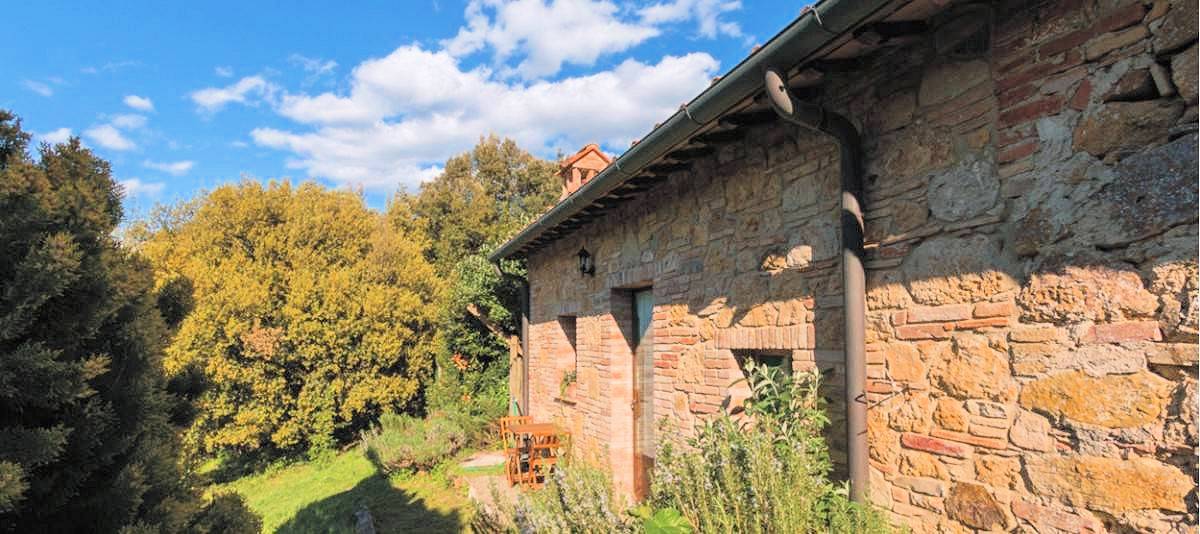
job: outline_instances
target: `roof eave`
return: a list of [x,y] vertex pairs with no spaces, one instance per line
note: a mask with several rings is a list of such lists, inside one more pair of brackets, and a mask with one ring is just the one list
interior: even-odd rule
[[547,231],[560,225],[597,200],[609,194],[680,144],[685,143],[706,126],[760,90],[763,83],[762,75],[767,68],[788,69],[804,61],[838,38],[869,19],[894,0],[824,0],[804,12],[756,52],[749,56],[617,158],[593,179],[531,223],[488,256],[493,262],[519,255],[532,243]]

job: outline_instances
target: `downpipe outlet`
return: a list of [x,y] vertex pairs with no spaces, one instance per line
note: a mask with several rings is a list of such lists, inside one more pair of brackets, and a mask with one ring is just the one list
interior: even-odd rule
[[832,137],[838,142],[840,153],[841,197],[841,250],[844,307],[845,393],[847,412],[848,462],[851,498],[857,502],[865,502],[869,479],[867,463],[865,375],[865,274],[863,264],[863,191],[861,138],[855,126],[844,116],[813,104],[796,99],[787,84],[786,75],[773,68],[768,68],[764,74],[766,92],[775,110],[783,120]]

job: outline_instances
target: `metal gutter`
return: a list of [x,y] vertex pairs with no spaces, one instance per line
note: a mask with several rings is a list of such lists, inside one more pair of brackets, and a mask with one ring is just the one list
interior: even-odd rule
[[687,142],[705,126],[720,117],[734,106],[752,96],[763,87],[763,74],[768,67],[790,68],[802,62],[840,36],[854,28],[888,4],[891,0],[823,0],[805,11],[759,50],[742,61],[717,82],[705,90],[618,158],[602,172],[566,199],[556,205],[493,252],[488,258],[493,262],[513,256],[548,230],[564,222],[592,203],[607,195],[677,146]]
[[845,393],[847,416],[848,462],[851,498],[857,502],[865,502],[869,481],[866,431],[865,360],[865,295],[863,199],[862,148],[860,133],[848,118],[817,105],[797,100],[791,92],[783,73],[769,68],[765,75],[766,92],[779,116],[788,122],[833,138],[838,143],[840,156],[841,250],[845,370]]

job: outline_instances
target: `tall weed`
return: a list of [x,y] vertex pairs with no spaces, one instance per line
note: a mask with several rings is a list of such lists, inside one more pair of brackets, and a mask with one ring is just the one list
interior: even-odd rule
[[635,524],[613,492],[611,478],[604,471],[573,462],[556,469],[547,484],[539,490],[523,495],[516,504],[515,521],[521,532],[595,534],[636,532]]
[[363,433],[363,444],[369,457],[389,472],[418,471],[427,471],[458,452],[469,442],[469,432],[453,417],[433,417],[422,419],[406,415],[389,413],[381,416],[379,426]]
[[660,443],[652,488],[652,505],[661,508],[675,508],[700,532],[729,533],[865,532],[886,532],[890,529],[877,511],[849,500],[847,488],[829,481],[831,466],[828,449],[820,431],[829,423],[818,390],[819,377],[815,372],[795,378],[776,369],[751,363],[747,367],[751,395],[742,407],[701,425],[696,438],[684,442],[667,440]]

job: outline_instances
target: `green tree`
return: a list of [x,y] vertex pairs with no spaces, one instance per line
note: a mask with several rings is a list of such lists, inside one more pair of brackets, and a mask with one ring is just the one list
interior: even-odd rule
[[467,408],[489,412],[505,408],[507,400],[505,379],[518,325],[516,314],[524,269],[520,262],[504,262],[501,271],[487,261],[486,255],[555,202],[560,189],[556,164],[528,154],[513,141],[492,136],[484,138],[470,151],[448,159],[442,173],[422,186],[417,194],[401,194],[390,204],[388,216],[394,227],[418,230],[429,238],[423,251],[447,281],[447,288],[438,304],[437,333],[435,343],[439,373],[429,390],[429,404],[435,409],[461,404],[463,399],[479,399],[484,403],[467,403]]
[[390,207],[388,216],[400,227],[416,227],[428,237],[426,252],[442,274],[449,274],[463,257],[490,251],[551,205],[557,198],[559,187],[556,164],[535,157],[524,151],[513,141],[492,135],[482,139],[472,150],[449,159],[440,175],[422,185],[418,194],[399,194]]
[[264,185],[250,181],[217,189],[198,200],[160,213],[153,222],[132,232],[158,271],[158,282],[180,322],[167,352],[166,368],[194,399],[193,443],[208,453],[222,450],[291,453],[326,448],[355,436],[385,410],[406,410],[418,396],[421,382],[431,371],[430,339],[435,315],[430,305],[440,290],[439,277],[423,256],[420,232],[387,224],[382,216],[366,208],[359,194],[327,190],[311,182],[295,187],[286,182]]
[[158,310],[152,271],[147,263],[111,237],[122,217],[120,188],[111,178],[108,163],[96,157],[75,139],[52,147],[43,145],[36,161],[26,152],[29,138],[14,115],[0,109],[0,530],[43,532],[185,531],[202,519],[202,501],[181,473],[175,455],[177,439],[167,416],[175,401],[166,392],[161,360],[166,328]]

